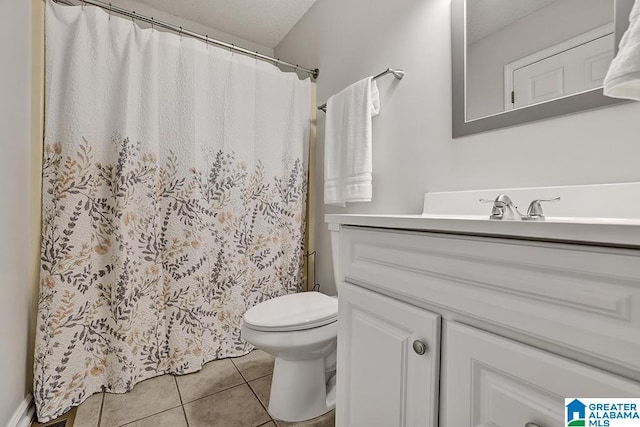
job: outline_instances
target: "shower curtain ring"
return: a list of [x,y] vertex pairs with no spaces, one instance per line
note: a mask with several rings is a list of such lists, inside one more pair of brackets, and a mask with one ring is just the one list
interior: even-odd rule
[[205,35],[205,39],[206,39],[205,41],[207,50],[208,50],[209,44],[208,35]]
[[109,20],[111,19],[112,5],[113,4],[109,3]]
[[181,25],[180,28],[179,35],[182,40],[182,35],[183,29]]
[[151,28],[153,32],[154,29],[154,24],[155,22],[154,17],[151,17]]
[[81,6],[81,7],[84,12],[85,1],[83,0]]
[[133,23],[135,24],[135,17],[136,13],[137,12],[133,11],[133,15],[131,16],[132,22]]

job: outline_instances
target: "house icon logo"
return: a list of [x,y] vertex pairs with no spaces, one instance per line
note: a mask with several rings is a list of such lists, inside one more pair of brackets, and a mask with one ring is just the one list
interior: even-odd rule
[[574,427],[581,426],[581,427],[585,426],[585,422],[586,418],[585,415],[586,405],[579,400],[575,399],[566,405],[567,423],[567,427]]

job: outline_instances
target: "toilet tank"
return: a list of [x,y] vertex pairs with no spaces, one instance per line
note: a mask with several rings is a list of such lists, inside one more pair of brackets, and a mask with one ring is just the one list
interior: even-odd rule
[[342,279],[340,264],[340,224],[334,223],[329,223],[328,226],[330,232],[331,246],[331,251],[333,267],[334,282],[336,287],[336,292],[339,293],[340,289],[341,277]]

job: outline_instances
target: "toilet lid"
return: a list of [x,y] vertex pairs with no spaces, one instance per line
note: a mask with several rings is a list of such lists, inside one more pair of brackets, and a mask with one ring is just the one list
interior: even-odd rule
[[306,292],[277,297],[263,302],[248,310],[244,316],[245,325],[252,329],[262,331],[292,331],[309,329],[329,324],[337,320],[338,304],[337,299],[318,292]]

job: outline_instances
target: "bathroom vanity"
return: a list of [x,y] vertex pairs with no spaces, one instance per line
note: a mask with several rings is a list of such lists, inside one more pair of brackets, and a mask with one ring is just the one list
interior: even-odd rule
[[[551,218],[539,223],[489,221],[488,216],[432,214],[425,201],[425,214],[412,216],[376,215],[328,215],[339,294],[337,426],[436,426],[565,427],[564,397],[640,397],[640,224],[629,219],[572,221]],[[569,191],[565,203],[581,199],[577,193]],[[464,196],[477,201],[477,193]]]

